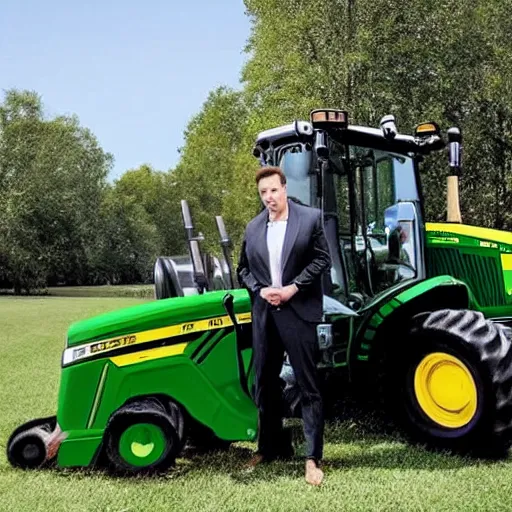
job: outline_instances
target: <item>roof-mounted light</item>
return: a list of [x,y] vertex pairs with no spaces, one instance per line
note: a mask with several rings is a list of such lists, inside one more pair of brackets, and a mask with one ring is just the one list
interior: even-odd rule
[[342,128],[346,128],[348,125],[348,112],[346,111],[335,109],[319,109],[311,111],[310,116],[311,123],[315,126],[325,125],[334,126]]
[[434,122],[425,122],[418,125],[415,129],[415,137],[428,137],[437,135],[438,137],[440,134],[440,128],[438,124]]

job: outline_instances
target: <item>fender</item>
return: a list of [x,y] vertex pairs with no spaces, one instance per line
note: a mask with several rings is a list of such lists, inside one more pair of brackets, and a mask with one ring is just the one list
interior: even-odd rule
[[361,362],[368,361],[377,339],[377,333],[381,334],[384,330],[391,334],[407,328],[407,324],[414,315],[421,312],[448,308],[452,309],[467,308],[475,309],[475,301],[470,289],[464,282],[449,275],[443,275],[416,283],[406,289],[402,289],[390,298],[389,295],[368,310],[357,332],[350,355],[352,362]]

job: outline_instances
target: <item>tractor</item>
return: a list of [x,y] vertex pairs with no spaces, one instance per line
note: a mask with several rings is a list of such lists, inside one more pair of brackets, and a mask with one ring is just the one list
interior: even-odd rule
[[[302,203],[321,209],[333,264],[324,284],[326,298],[325,323],[318,326],[318,338],[322,351],[322,368],[342,371],[358,395],[381,399],[410,437],[432,447],[476,454],[504,453],[509,446],[512,433],[512,357],[510,324],[512,320],[512,234],[461,224],[457,182],[461,173],[461,133],[456,127],[448,130],[449,169],[447,196],[447,223],[426,223],[425,219],[420,172],[421,163],[428,154],[446,147],[439,126],[433,122],[420,123],[412,135],[399,134],[393,115],[382,117],[379,129],[349,125],[347,111],[322,108],[311,113],[310,122],[297,122],[260,133],[253,152],[263,165],[279,165],[286,173],[288,194]],[[347,314],[341,306],[347,306],[358,315]]]
[[[448,179],[448,223],[425,223],[420,175],[421,162],[432,152],[444,150],[446,143],[436,122],[420,123],[412,135],[399,134],[393,116],[383,117],[379,129],[349,125],[347,112],[335,109],[313,110],[309,121],[299,121],[259,133],[253,152],[262,165],[279,165],[287,177],[288,194],[291,199],[322,210],[333,267],[324,277],[324,320],[317,328],[322,373],[340,375],[362,396],[381,397],[410,438],[436,448],[479,455],[507,453],[512,437],[512,352],[510,323],[512,318],[512,234],[462,224],[458,207],[461,135],[455,127],[447,131],[450,171]],[[136,474],[167,470],[189,442],[211,446],[254,440],[257,434],[257,411],[252,399],[253,386],[250,299],[246,291],[239,288],[231,259],[231,244],[221,217],[216,217],[223,251],[221,260],[200,253],[201,235],[196,235],[186,200],[181,203],[190,256],[158,259],[155,265],[156,300],[75,323],[69,328],[63,357],[57,416],[30,421],[14,431],[7,444],[7,457],[13,466],[35,468],[56,463],[59,467],[105,465],[117,472]],[[282,375],[291,415],[298,402],[291,369],[284,360]]]

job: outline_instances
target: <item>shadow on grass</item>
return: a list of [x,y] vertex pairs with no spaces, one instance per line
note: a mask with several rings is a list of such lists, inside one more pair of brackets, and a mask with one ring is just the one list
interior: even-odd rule
[[[432,453],[422,448],[394,442],[386,437],[376,438],[348,442],[345,450],[341,450],[339,457],[327,457],[323,462],[323,468],[328,473],[350,471],[360,469],[441,470],[452,470],[477,465],[490,466],[494,464],[491,460],[486,462],[442,453]],[[260,481],[274,481],[281,478],[292,479],[300,479],[304,477],[304,460],[298,455],[289,461],[276,461],[261,465],[251,470],[246,470],[246,465],[254,451],[234,444],[227,452],[212,453],[204,456],[199,455],[180,461],[167,477],[171,479],[208,473],[212,475],[227,475],[237,483],[248,484]],[[330,444],[339,442],[335,436],[326,435],[326,443]]]
[[[326,455],[323,466],[327,474],[364,469],[372,469],[445,471],[460,469],[473,466],[484,467],[491,467],[501,462],[459,456],[448,453],[434,452],[420,446],[411,445],[377,413],[356,412],[346,408],[345,413],[350,417],[341,417],[327,422],[325,435]],[[260,465],[252,470],[247,470],[245,466],[254,453],[254,444],[233,444],[227,450],[207,453],[191,450],[185,451],[184,456],[178,460],[174,468],[155,478],[173,481],[185,478],[227,476],[237,483],[246,484],[284,479],[302,479],[304,475],[304,460],[301,456],[303,448],[302,424],[299,420],[287,420],[288,427],[292,429],[292,436],[297,455],[291,460],[274,462]],[[136,477],[129,480],[133,482],[146,482],[149,477]]]
[[[351,471],[361,469],[385,469],[441,471],[459,469],[475,466],[482,467],[491,467],[504,461],[485,460],[432,451],[420,446],[411,445],[393,426],[384,416],[374,411],[364,411],[347,401],[338,406],[336,418],[330,417],[326,423],[325,438],[326,449],[323,464],[326,473]],[[254,453],[255,445],[251,443],[236,443],[222,451],[203,452],[199,450],[187,449],[177,461],[175,466],[162,475],[128,477],[111,475],[107,470],[87,468],[79,469],[50,470],[56,477],[77,479],[84,478],[107,478],[121,482],[129,480],[131,484],[142,484],[149,481],[174,481],[184,478],[227,476],[237,483],[248,484],[260,481],[274,481],[281,478],[290,479],[302,479],[304,475],[303,445],[304,441],[301,421],[297,419],[286,420],[287,427],[291,429],[296,455],[293,459],[263,464],[250,471],[246,470],[246,464]]]
[[[57,479],[108,479],[121,484],[128,482],[135,485],[158,481],[176,481],[186,478],[227,476],[235,482],[241,484],[249,484],[257,482],[271,482],[281,479],[302,479],[304,475],[304,462],[299,453],[291,460],[273,462],[261,465],[251,470],[247,470],[246,464],[254,453],[253,449],[234,444],[227,451],[205,453],[185,453],[183,457],[178,459],[175,466],[163,474],[143,476],[112,475],[105,469],[82,468],[48,469]],[[385,469],[443,471],[460,469],[471,466],[492,467],[496,462],[473,459],[447,454],[430,452],[425,449],[397,442],[385,436],[345,441],[342,433],[326,435],[326,445],[341,444],[339,456],[328,456],[323,462],[323,469],[328,474],[364,469]]]
[[[326,449],[323,467],[328,471],[347,471],[363,469],[436,470],[452,470],[475,466],[488,467],[503,464],[503,459],[485,459],[431,450],[426,447],[412,444],[400,433],[386,415],[376,410],[362,409],[360,405],[348,398],[331,409],[326,423],[325,438]],[[214,473],[228,474],[233,480],[242,483],[248,483],[260,480],[271,481],[277,478],[303,478],[304,470],[304,461],[302,457],[304,440],[301,420],[293,419],[286,422],[288,427],[292,429],[292,437],[296,451],[296,457],[289,461],[277,461],[259,466],[250,472],[244,470],[245,465],[253,454],[253,450],[237,444],[232,445],[227,452],[192,456],[181,470],[183,474],[206,471]]]

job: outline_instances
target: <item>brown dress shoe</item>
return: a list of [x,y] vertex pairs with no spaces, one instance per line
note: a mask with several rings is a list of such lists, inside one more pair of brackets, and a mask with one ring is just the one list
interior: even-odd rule
[[305,466],[305,478],[307,483],[311,485],[317,486],[321,485],[324,477],[324,473],[319,467],[316,461],[311,459],[307,459]]

